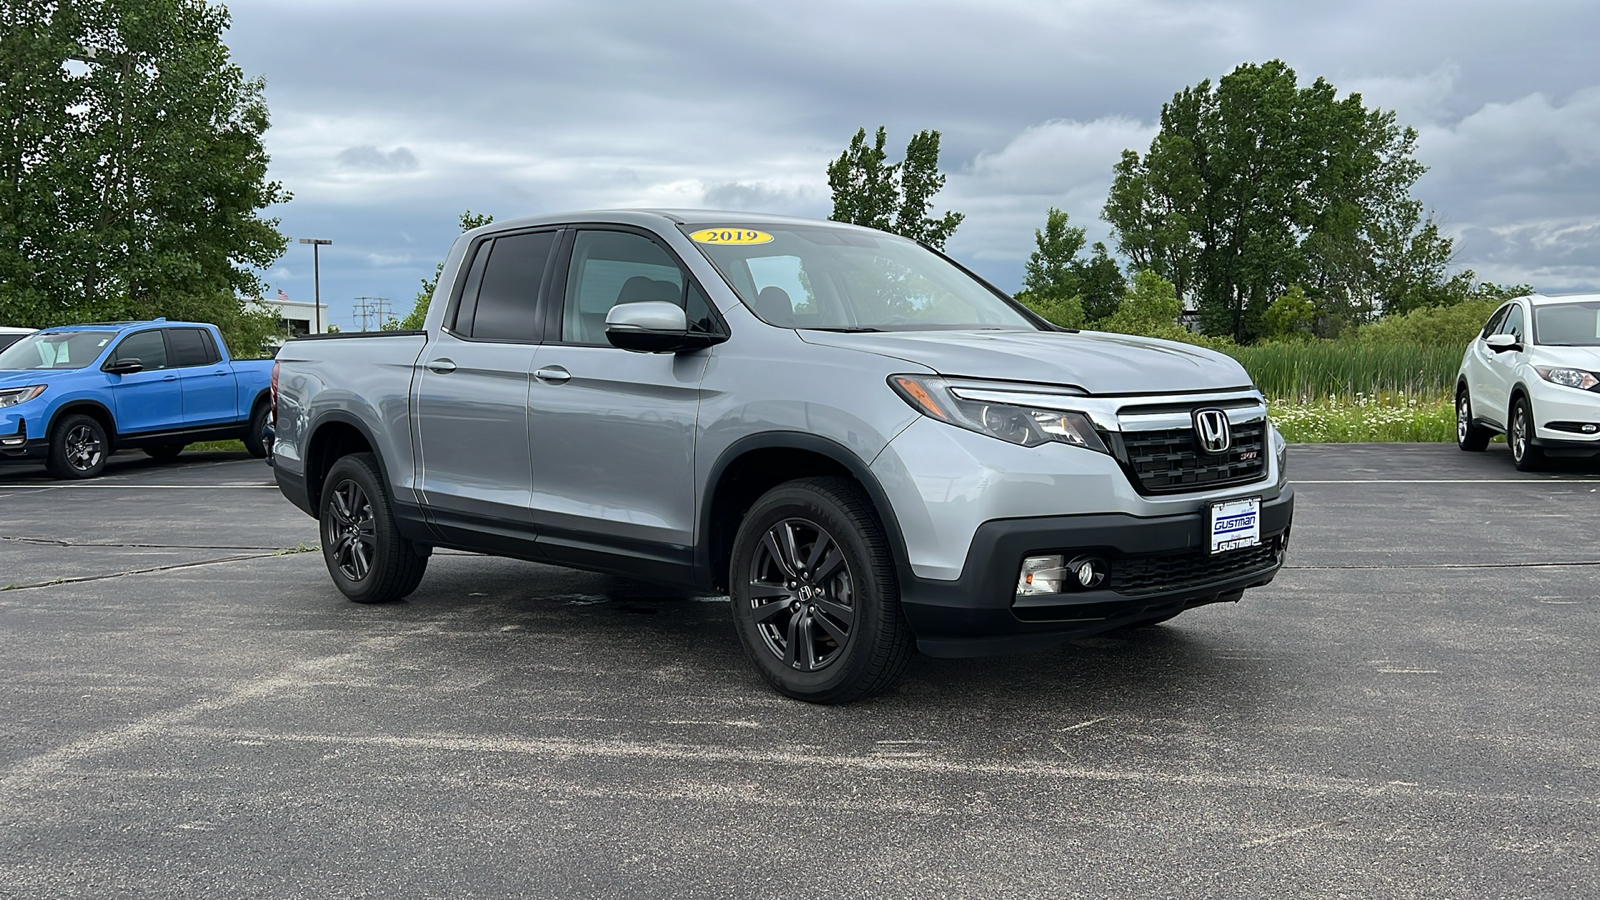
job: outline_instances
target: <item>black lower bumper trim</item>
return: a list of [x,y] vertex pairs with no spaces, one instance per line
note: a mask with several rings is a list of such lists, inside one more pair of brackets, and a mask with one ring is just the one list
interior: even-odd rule
[[[1243,590],[1269,583],[1281,567],[1293,516],[1293,489],[1285,488],[1281,495],[1261,504],[1262,547],[1239,551],[1235,557],[1211,557],[1207,551],[1206,521],[1203,512],[1152,518],[1110,514],[999,520],[986,523],[976,532],[959,580],[941,581],[913,577],[901,579],[902,605],[922,652],[935,656],[958,657],[1042,649],[1073,639],[1156,618],[1207,603],[1235,600]],[[1015,591],[1020,562],[1029,555],[1058,554],[1093,554],[1111,563],[1110,586],[1123,585],[1126,593],[1106,587],[1031,599],[1019,606]],[[1120,563],[1142,575],[1119,581]]]
[[27,438],[20,444],[14,444],[10,445],[0,444],[0,464],[7,463],[36,463],[46,458],[49,450],[49,442],[47,438]]

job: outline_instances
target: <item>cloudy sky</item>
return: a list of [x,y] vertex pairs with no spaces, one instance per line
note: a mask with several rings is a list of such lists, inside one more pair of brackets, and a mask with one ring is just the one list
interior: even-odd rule
[[[295,197],[274,211],[288,236],[332,239],[321,255],[322,295],[336,324],[349,328],[353,297],[388,297],[401,315],[449,246],[464,208],[504,218],[573,209],[643,206],[743,209],[823,217],[832,209],[824,169],[859,127],[887,126],[895,159],[912,132],[929,127],[943,132],[941,163],[950,180],[935,204],[967,214],[947,250],[1008,290],[1016,288],[1048,206],[1063,208],[1096,239],[1110,239],[1099,213],[1120,151],[1147,148],[1162,104],[1182,87],[1225,74],[1241,63],[1283,58],[1306,83],[1319,75],[1419,130],[1418,158],[1431,169],[1414,190],[1457,240],[1456,265],[1495,282],[1527,282],[1546,292],[1600,288],[1600,5],[1574,0],[1313,3],[1296,0],[987,0],[983,2],[907,2],[903,0],[476,2],[460,5],[404,0],[235,0],[228,44],[247,75],[265,77],[273,125],[266,137],[273,174]],[[266,280],[298,300],[312,297],[311,248],[295,244]]]

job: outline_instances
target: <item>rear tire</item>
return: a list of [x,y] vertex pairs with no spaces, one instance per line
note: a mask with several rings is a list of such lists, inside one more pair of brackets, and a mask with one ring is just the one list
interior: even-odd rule
[[269,405],[263,402],[256,405],[252,412],[246,432],[242,440],[245,447],[252,457],[259,459],[265,458],[268,454],[268,449],[265,442],[264,433],[269,413]]
[[84,414],[72,414],[60,419],[51,430],[46,466],[50,474],[59,479],[85,479],[98,476],[103,470],[110,453],[109,443],[105,429],[98,420]]
[[1537,471],[1543,468],[1545,460],[1543,450],[1532,443],[1534,436],[1534,420],[1528,398],[1519,395],[1514,401],[1510,412],[1507,439],[1511,447],[1514,464],[1519,471]]
[[165,444],[143,447],[142,451],[151,458],[158,461],[169,461],[177,457],[185,448],[187,444]]
[[1459,449],[1470,452],[1480,452],[1485,450],[1491,438],[1491,432],[1474,423],[1468,391],[1464,386],[1457,391],[1456,406],[1457,432]]
[[375,458],[365,452],[339,458],[327,474],[321,499],[319,520],[324,561],[335,584],[350,600],[360,603],[382,603],[402,599],[418,588],[428,563],[413,544],[400,536]]
[[903,675],[915,647],[901,610],[892,554],[882,525],[867,497],[854,482],[841,478],[806,478],[782,484],[760,497],[743,518],[735,538],[729,576],[734,621],[747,656],[775,690],[797,699],[826,704],[847,703],[886,690]]

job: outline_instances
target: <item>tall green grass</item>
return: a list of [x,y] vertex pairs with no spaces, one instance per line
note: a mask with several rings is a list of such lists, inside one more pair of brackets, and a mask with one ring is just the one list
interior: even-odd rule
[[1226,348],[1226,352],[1240,362],[1267,398],[1302,405],[1328,400],[1362,397],[1402,396],[1410,398],[1435,399],[1451,395],[1464,348],[1453,343],[1426,344],[1372,344],[1332,341],[1309,343],[1279,343]]

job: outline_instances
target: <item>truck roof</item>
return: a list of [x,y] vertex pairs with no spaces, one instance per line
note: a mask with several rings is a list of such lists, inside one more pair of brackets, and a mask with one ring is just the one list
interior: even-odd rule
[[40,330],[48,332],[107,331],[122,331],[152,325],[194,327],[215,327],[207,323],[180,321],[170,321],[163,318],[150,320],[97,322],[53,326]]
[[744,224],[791,225],[819,226],[853,230],[872,231],[861,226],[811,218],[725,210],[640,208],[634,209],[585,210],[531,216],[494,222],[475,230],[490,232],[530,226],[578,223],[627,224],[647,227]]

